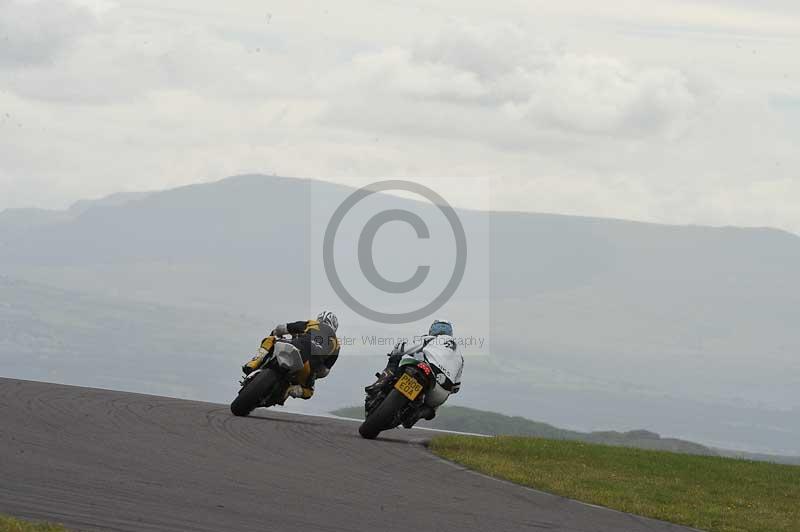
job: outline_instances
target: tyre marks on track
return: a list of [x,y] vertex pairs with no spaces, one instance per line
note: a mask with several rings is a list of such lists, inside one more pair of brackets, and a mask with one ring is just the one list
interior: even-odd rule
[[435,530],[442,532],[545,530],[580,532],[678,532],[686,529],[588,506],[482,477],[434,457],[421,446],[410,443],[421,438],[422,431],[390,431],[374,442],[360,439],[355,422],[294,415],[259,408],[250,418],[235,418],[224,405],[0,378],[0,511],[23,517],[61,521],[77,530],[132,531],[314,531]]

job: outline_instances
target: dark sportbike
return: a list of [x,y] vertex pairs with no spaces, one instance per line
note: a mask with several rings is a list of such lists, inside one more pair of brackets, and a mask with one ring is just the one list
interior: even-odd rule
[[374,439],[383,431],[393,429],[401,425],[410,428],[420,417],[421,410],[426,407],[432,412],[445,402],[451,394],[458,392],[463,364],[463,358],[457,349],[455,341],[448,337],[439,337],[438,339],[404,356],[393,378],[384,383],[382,387],[369,393],[365,400],[366,419],[358,430],[364,439]]
[[307,371],[308,362],[304,361],[300,352],[295,346],[288,342],[279,340],[275,344],[272,354],[266,357],[259,367],[246,376],[241,382],[241,388],[237,397],[231,404],[231,412],[236,416],[247,416],[255,409],[261,407],[269,407],[279,404],[283,404],[288,388],[295,384],[299,384],[297,378],[302,372]]

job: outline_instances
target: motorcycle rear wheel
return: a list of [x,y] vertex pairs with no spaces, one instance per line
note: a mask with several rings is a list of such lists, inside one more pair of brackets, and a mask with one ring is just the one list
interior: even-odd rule
[[254,410],[260,406],[265,399],[274,393],[274,389],[279,383],[279,378],[277,374],[270,369],[264,370],[243,387],[236,399],[232,403],[230,408],[233,415],[239,417],[246,417]]
[[392,425],[399,411],[409,403],[408,399],[395,389],[392,389],[388,396],[384,399],[382,403],[371,412],[359,428],[360,435],[365,439],[375,439],[382,431],[394,428]]

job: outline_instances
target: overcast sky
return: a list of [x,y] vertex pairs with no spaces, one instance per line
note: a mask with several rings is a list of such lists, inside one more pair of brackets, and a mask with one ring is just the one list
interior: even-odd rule
[[299,2],[176,0],[92,0],[0,0],[0,208],[31,206],[60,209],[79,199],[127,190],[159,189],[253,172],[323,179],[356,184],[392,176],[434,182],[438,176],[483,176],[497,180],[491,198],[471,187],[451,191],[453,202],[464,206],[604,216],[661,222],[774,226],[800,233],[800,4],[795,0],[750,0],[482,1]]

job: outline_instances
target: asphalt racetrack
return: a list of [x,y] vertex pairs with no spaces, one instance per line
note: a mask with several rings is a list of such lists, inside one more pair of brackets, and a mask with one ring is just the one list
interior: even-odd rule
[[292,415],[260,408],[250,418],[234,418],[225,405],[0,378],[0,512],[21,517],[61,522],[75,531],[239,531],[319,532],[384,531],[488,532],[532,530],[598,532],[681,531],[685,528],[586,505],[501,482],[468,471],[432,456],[422,444],[432,433],[422,430],[392,430],[373,442],[359,438],[356,422]]

